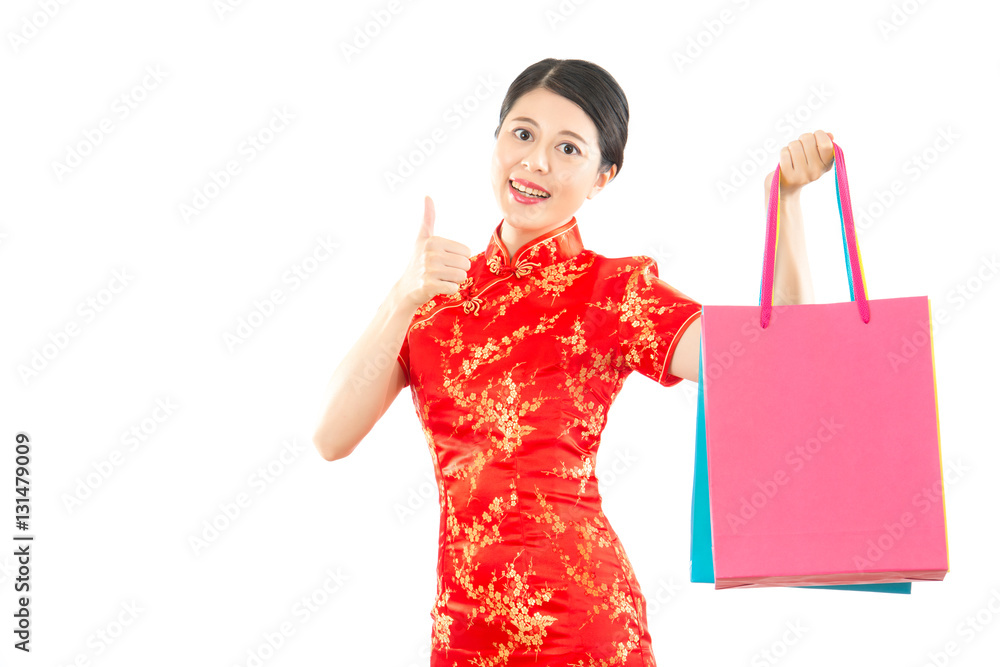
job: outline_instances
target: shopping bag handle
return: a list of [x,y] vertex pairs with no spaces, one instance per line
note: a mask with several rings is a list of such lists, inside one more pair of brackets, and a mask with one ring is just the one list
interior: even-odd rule
[[[841,148],[834,142],[835,181],[838,206],[851,299],[856,302],[862,321],[867,324],[871,318],[859,247],[856,236],[844,158]],[[759,301],[761,308],[761,327],[766,329],[770,320],[773,296],[773,278],[776,248],[779,229],[780,187],[780,162],[772,178],[767,215],[767,229],[764,252],[763,270]]]

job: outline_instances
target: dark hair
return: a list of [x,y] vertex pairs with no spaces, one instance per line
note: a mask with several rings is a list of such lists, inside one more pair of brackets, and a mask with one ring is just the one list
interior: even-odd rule
[[499,122],[495,132],[495,140],[499,135],[500,128],[510,110],[521,96],[538,88],[545,88],[577,104],[591,118],[597,129],[602,159],[599,174],[609,170],[612,165],[617,165],[616,175],[621,172],[624,149],[627,139],[629,114],[628,103],[624,92],[612,75],[600,66],[586,60],[546,58],[527,67],[510,85],[501,106]]

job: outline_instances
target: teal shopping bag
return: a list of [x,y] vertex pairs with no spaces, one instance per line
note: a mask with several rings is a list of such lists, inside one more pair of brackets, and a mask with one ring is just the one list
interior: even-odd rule
[[[691,581],[695,583],[715,583],[712,550],[711,521],[710,513],[705,422],[704,393],[703,382],[699,382],[697,407],[696,444],[691,521]],[[902,583],[796,586],[804,588],[821,588],[909,594],[911,590],[911,581]],[[703,351],[699,352],[699,378],[703,378]]]

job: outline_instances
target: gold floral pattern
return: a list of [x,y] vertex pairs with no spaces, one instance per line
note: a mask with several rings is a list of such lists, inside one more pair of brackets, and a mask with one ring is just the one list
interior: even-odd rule
[[496,227],[485,251],[473,256],[471,269],[457,294],[435,296],[416,310],[398,356],[435,467],[441,513],[436,597],[432,609],[432,667],[503,667],[551,665],[585,667],[655,667],[646,616],[646,603],[627,555],[602,510],[596,474],[597,453],[609,408],[633,369],[667,387],[681,381],[666,372],[679,335],[700,315],[701,305],[659,279],[656,262],[645,256],[607,258],[584,248],[575,219],[535,238],[510,257]]

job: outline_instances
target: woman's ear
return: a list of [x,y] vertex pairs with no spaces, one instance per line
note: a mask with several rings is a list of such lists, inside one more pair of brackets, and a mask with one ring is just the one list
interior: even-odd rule
[[609,170],[598,174],[597,178],[593,187],[587,198],[590,199],[604,188],[614,177],[617,172],[617,165],[612,165]]

